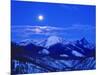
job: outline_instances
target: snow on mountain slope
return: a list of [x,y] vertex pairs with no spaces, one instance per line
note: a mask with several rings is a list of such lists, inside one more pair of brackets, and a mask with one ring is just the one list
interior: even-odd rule
[[77,46],[87,48],[93,49],[94,48],[93,44],[88,42],[88,40],[84,37],[81,39],[76,41],[75,44]]
[[18,43],[18,44],[22,46],[25,46],[31,43],[33,44],[37,44],[35,43],[37,42],[30,39],[26,39],[21,41]]
[[[42,51],[39,52],[41,54],[42,53],[42,54],[49,54],[53,52],[48,51],[51,49],[49,49],[50,47],[53,46],[53,51],[56,51],[55,53],[58,53],[58,51],[60,51],[61,49],[64,49],[64,48],[61,47],[65,47],[65,50],[62,50],[64,52],[63,54],[66,54],[67,51],[67,54],[69,54],[69,57],[70,55],[77,56],[77,57],[84,57],[84,54],[86,54],[87,52],[90,52],[88,50],[91,50],[94,46],[91,47],[91,44],[87,41],[86,38],[83,38],[79,40],[76,40],[76,41],[70,41],[69,42],[66,40],[63,39],[64,39],[58,36],[49,36],[47,39],[39,39],[39,40],[36,40],[35,39],[33,40],[33,39],[27,39],[20,42],[19,45],[22,45],[22,46],[27,46],[28,44],[30,44],[30,43],[36,45],[36,46],[41,46],[44,47],[45,49],[42,50]],[[56,44],[60,43],[62,46],[60,47],[60,45],[57,47],[57,45]],[[58,47],[61,48],[61,49],[58,49]],[[65,52],[66,49],[66,52]],[[55,49],[55,48],[57,48]],[[52,50],[51,50],[52,51]]]
[[84,55],[83,55],[77,51],[74,51],[73,49],[72,54],[78,57],[84,57]]
[[40,46],[44,46],[46,41],[45,39],[36,40],[30,39],[26,39],[21,41],[17,44],[24,46],[25,46],[31,43],[32,44],[34,44]]
[[51,46],[52,45],[59,43],[62,43],[62,38],[61,38],[57,36],[51,36],[48,38],[47,39],[45,47],[47,47],[47,48]]

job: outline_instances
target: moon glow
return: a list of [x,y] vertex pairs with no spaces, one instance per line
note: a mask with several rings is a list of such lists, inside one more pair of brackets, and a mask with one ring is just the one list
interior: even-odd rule
[[41,22],[44,18],[44,16],[43,15],[39,15],[38,18]]

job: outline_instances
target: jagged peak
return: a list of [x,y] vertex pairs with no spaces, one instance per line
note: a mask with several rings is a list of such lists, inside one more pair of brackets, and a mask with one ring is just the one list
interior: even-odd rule
[[49,36],[47,39],[45,47],[48,47],[57,43],[62,43],[62,39],[63,40],[61,37],[54,35],[53,36]]
[[85,37],[84,37],[80,40],[81,42],[82,43],[86,45],[89,44],[89,43]]

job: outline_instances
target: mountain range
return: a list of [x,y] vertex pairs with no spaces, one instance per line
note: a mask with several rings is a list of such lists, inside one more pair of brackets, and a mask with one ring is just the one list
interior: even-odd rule
[[[11,42],[11,57],[12,61],[11,61],[13,66],[11,66],[11,69],[13,74],[24,73],[34,73],[49,72],[64,71],[71,70],[69,71],[78,70],[82,70],[95,69],[95,45],[92,44],[87,41],[86,38],[83,38],[79,40],[73,41],[68,41],[63,39],[63,38],[56,36],[51,36],[46,39],[40,40],[29,40],[29,39],[22,41],[18,43],[14,42]],[[32,64],[31,67],[32,67],[32,71],[30,72],[27,71],[30,69],[26,68],[28,69],[25,68],[27,66],[29,67],[30,64]],[[24,72],[23,73],[23,68],[21,71],[17,70],[23,67],[21,67],[22,63],[24,66],[24,71],[25,69],[26,71]],[[20,63],[19,64],[19,66],[17,63],[17,67],[19,68],[14,67],[16,66],[16,62]]]

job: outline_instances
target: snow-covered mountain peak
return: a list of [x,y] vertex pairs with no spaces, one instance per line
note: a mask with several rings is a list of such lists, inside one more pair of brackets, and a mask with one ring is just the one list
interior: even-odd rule
[[33,44],[34,43],[35,45],[36,42],[30,39],[26,39],[21,41],[20,40],[19,45],[25,46],[31,43]]
[[89,44],[89,43],[86,38],[83,37],[80,41],[82,45],[83,44],[85,45]]
[[21,41],[17,44],[24,46],[25,46],[31,43],[32,44],[34,44],[40,46],[44,46],[46,41],[46,39],[33,39],[35,40],[31,39],[26,39]]
[[51,36],[48,38],[47,39],[45,46],[46,47],[48,48],[49,47],[52,45],[53,45],[57,43],[62,43],[62,38],[57,36]]

